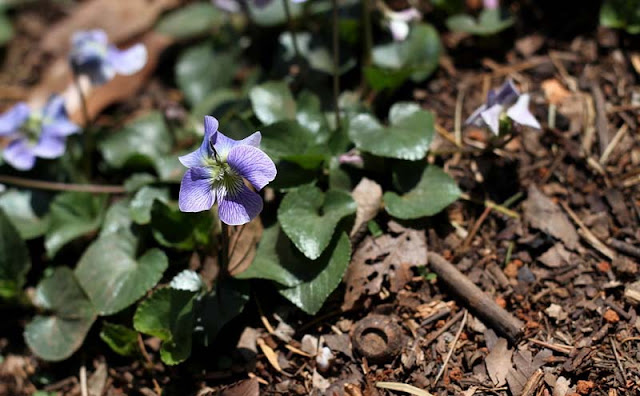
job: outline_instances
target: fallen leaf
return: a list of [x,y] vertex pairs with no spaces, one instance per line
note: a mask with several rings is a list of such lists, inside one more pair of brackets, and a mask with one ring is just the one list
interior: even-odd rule
[[389,291],[398,292],[413,277],[412,267],[423,266],[427,264],[427,247],[425,233],[421,231],[405,228],[394,222],[389,222],[389,230],[396,235],[386,234],[377,238],[367,237],[353,255],[351,264],[348,268],[344,278],[347,288],[342,309],[351,309],[361,297],[377,294],[381,289],[385,278],[389,283]]
[[226,389],[221,392],[221,396],[259,396],[259,383],[256,378],[252,378],[243,381]]
[[180,0],[128,0],[124,1],[102,0],[90,0],[82,3],[75,8],[72,14],[53,25],[42,39],[40,43],[40,48],[56,55],[63,55],[65,59],[70,47],[70,43],[73,33],[80,30],[95,29],[103,29],[107,34],[111,42],[121,43],[149,30],[162,13],[179,5]]
[[555,396],[564,396],[568,394],[570,390],[570,380],[569,380],[564,377],[560,376],[556,380],[552,395]]
[[278,354],[268,345],[266,343],[263,338],[258,338],[257,343],[261,350],[264,354],[268,361],[276,371],[281,372],[283,371],[278,361]]
[[542,82],[541,86],[549,103],[555,105],[559,105],[565,101],[571,94],[556,78],[552,78],[546,80]]
[[355,222],[349,236],[352,238],[361,231],[362,228],[371,220],[375,218],[379,211],[382,203],[382,196],[383,192],[381,186],[376,182],[366,178],[363,178],[354,189],[352,192],[352,196],[357,205]]
[[312,384],[313,388],[322,392],[326,391],[331,385],[330,381],[321,376],[314,368],[312,378]]
[[231,227],[233,231],[229,241],[229,270],[231,275],[234,276],[245,271],[252,263],[256,253],[257,245],[261,238],[263,230],[263,227],[259,217],[257,217],[247,224],[239,227]]
[[569,315],[564,311],[560,305],[555,304],[551,304],[548,308],[545,309],[545,313],[550,317],[557,320],[558,321],[566,319]]
[[516,395],[521,394],[525,385],[534,372],[544,365],[553,354],[551,350],[545,349],[541,350],[534,358],[530,350],[525,349],[523,350],[519,350],[513,354],[513,367],[508,371],[506,379],[512,394]]
[[512,366],[511,360],[513,352],[512,350],[508,348],[507,340],[500,337],[485,359],[486,368],[489,375],[495,386],[498,387],[505,385],[507,375]]
[[541,255],[538,259],[541,262],[546,266],[552,268],[557,268],[561,267],[566,266],[570,263],[571,255],[569,251],[567,251],[561,243],[556,243],[554,246]]
[[107,380],[107,367],[104,362],[100,362],[97,366],[95,370],[87,380],[87,388],[89,396],[101,396],[104,392]]
[[541,192],[535,185],[531,185],[528,190],[528,199],[523,203],[524,209],[524,216],[531,226],[544,232],[563,242],[568,249],[575,250],[579,247],[579,239],[576,230],[566,215],[559,206]]

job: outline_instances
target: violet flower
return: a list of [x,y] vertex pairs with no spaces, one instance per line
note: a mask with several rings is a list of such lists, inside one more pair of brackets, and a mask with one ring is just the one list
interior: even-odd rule
[[100,85],[105,83],[112,79],[116,74],[129,75],[133,75],[142,69],[146,63],[147,59],[147,52],[146,47],[142,44],[137,44],[125,50],[120,50],[113,45],[108,44],[107,34],[101,30],[92,30],[76,32],[72,38],[72,47],[70,55],[70,62],[74,73],[88,75],[93,85]]
[[483,7],[486,9],[491,9],[489,10],[498,9],[499,7],[499,0],[483,0]]
[[[231,13],[239,13],[242,9],[238,0],[212,0],[212,3],[218,8],[224,11]],[[257,8],[265,8],[275,0],[251,0]],[[296,3],[303,3],[309,0],[290,0],[291,2]],[[245,1],[241,0],[239,1]]]
[[261,212],[263,205],[260,195],[248,188],[242,179],[246,179],[256,190],[260,190],[275,178],[277,171],[272,160],[258,148],[261,140],[261,132],[256,132],[242,140],[238,141],[229,138],[218,131],[218,120],[206,115],[204,139],[199,149],[179,158],[180,162],[189,168],[182,179],[179,195],[179,209],[184,212],[198,212],[208,210],[217,202],[219,218],[223,222],[230,225],[241,225],[249,222]]
[[490,90],[487,96],[487,101],[472,113],[472,115],[466,120],[465,124],[472,124],[478,126],[487,126],[495,135],[499,135],[500,131],[500,125],[502,120],[510,119],[517,124],[539,129],[541,128],[540,124],[529,110],[530,95],[526,94],[520,94],[510,79],[497,90]]
[[385,15],[387,18],[387,24],[394,40],[397,41],[404,41],[408,37],[410,30],[410,22],[421,19],[421,14],[416,8],[409,8],[401,11],[386,11]]
[[2,156],[7,163],[18,170],[31,170],[35,163],[36,157],[51,159],[64,155],[67,136],[77,133],[80,128],[69,120],[62,96],[53,95],[42,110],[32,111],[26,103],[20,102],[0,116],[0,138],[8,142],[2,151]]

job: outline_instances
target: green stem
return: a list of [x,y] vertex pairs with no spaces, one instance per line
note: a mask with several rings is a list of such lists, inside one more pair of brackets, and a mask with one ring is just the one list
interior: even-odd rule
[[227,277],[229,269],[229,229],[228,225],[221,221],[221,230],[220,269],[218,280],[223,279]]
[[91,154],[93,147],[91,128],[91,120],[88,109],[87,101],[81,86],[80,81],[78,76],[74,74],[74,81],[80,100],[84,120],[83,143],[83,164],[86,174],[87,180],[91,180],[91,166],[92,168]]
[[333,13],[332,11],[333,26],[333,96],[336,128],[341,129],[341,124],[339,104],[339,93],[340,89],[339,82],[340,77],[339,74],[339,60],[340,56],[339,37],[338,0],[332,0]]
[[63,191],[82,192],[110,194],[121,194],[126,192],[126,190],[123,186],[113,185],[80,184],[70,184],[37,180],[33,180],[14,176],[0,175],[0,183],[4,183],[20,187],[54,191]]
[[301,53],[299,49],[298,43],[292,16],[291,14],[289,2],[291,0],[282,0],[283,5],[285,13],[288,23],[294,49],[296,59],[299,60],[301,59]]

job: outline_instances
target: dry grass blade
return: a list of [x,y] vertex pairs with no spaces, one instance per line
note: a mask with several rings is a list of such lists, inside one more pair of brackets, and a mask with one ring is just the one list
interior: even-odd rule
[[424,390],[418,388],[414,386],[402,383],[394,382],[377,382],[375,387],[386,389],[408,393],[412,395],[419,396],[432,396],[434,395]]
[[578,217],[576,213],[564,202],[559,202],[563,208],[571,218],[578,226],[580,230],[579,234],[596,249],[605,256],[613,260],[616,255],[614,251],[608,247],[595,236],[585,225]]

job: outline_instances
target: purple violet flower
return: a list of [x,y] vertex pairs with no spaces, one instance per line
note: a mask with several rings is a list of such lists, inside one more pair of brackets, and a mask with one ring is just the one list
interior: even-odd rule
[[491,10],[499,8],[499,0],[483,0],[483,6],[485,9],[489,9]]
[[32,111],[26,103],[20,102],[0,116],[0,138],[8,142],[2,151],[2,156],[7,163],[16,169],[24,171],[32,169],[35,163],[36,157],[51,159],[60,157],[64,154],[67,136],[77,133],[80,128],[69,120],[64,104],[64,100],[61,96],[53,95],[41,111]]
[[88,75],[93,85],[100,85],[105,83],[112,79],[116,74],[129,75],[133,75],[142,69],[146,63],[147,59],[147,52],[146,47],[142,44],[137,44],[125,50],[120,50],[113,45],[108,44],[108,39],[106,33],[101,30],[93,30],[89,31],[82,31],[74,33],[72,40],[72,47],[70,55],[70,62],[74,73]]
[[247,180],[256,190],[260,190],[275,178],[277,171],[274,163],[265,153],[258,148],[261,140],[261,132],[256,132],[242,140],[238,141],[229,138],[218,131],[218,120],[210,116],[205,116],[205,134],[200,149],[179,158],[180,162],[188,168],[182,180],[179,195],[179,209],[184,212],[198,212],[208,210],[217,202],[219,218],[223,222],[230,225],[241,225],[249,222],[261,212],[263,205],[260,195],[248,188],[243,179]]
[[[238,0],[212,0],[212,3],[218,8],[224,11],[231,13],[236,13],[241,11],[241,7]],[[273,2],[273,0],[251,0],[256,8],[264,8]],[[296,3],[303,3],[309,0],[290,0],[291,2]]]
[[465,124],[470,124],[489,127],[495,135],[499,135],[500,129],[500,121],[505,117],[518,124],[540,129],[540,125],[529,109],[530,96],[527,94],[520,94],[511,80],[507,80],[498,90],[490,90],[487,96],[487,101],[472,113],[470,117],[466,120]]

